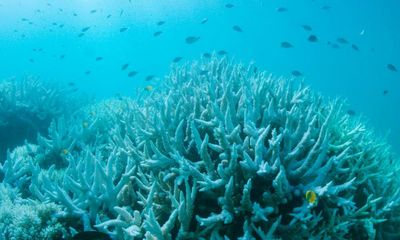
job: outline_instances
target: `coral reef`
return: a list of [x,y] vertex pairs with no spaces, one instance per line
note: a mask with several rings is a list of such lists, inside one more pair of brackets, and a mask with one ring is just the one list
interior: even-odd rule
[[48,240],[59,239],[68,234],[65,228],[53,215],[62,209],[61,207],[53,203],[42,203],[35,201],[22,199],[16,189],[6,185],[7,184],[0,183],[0,239],[16,239],[20,240],[25,239],[44,239]]
[[27,78],[20,80],[12,79],[0,81],[0,136],[2,136],[0,140],[0,162],[4,161],[6,150],[23,144],[25,140],[34,141],[39,133],[45,134],[52,120],[66,114],[70,114],[77,110],[82,104],[83,100],[74,99],[71,89],[62,87],[59,85],[43,82],[33,78]]
[[77,220],[70,223],[69,228],[75,231],[98,230],[109,234],[117,239],[360,239],[384,239],[400,237],[397,230],[400,225],[400,163],[386,143],[375,136],[360,119],[354,119],[342,110],[344,103],[338,100],[326,100],[300,83],[282,79],[275,79],[254,67],[231,63],[225,59],[212,58],[174,68],[161,87],[136,99],[113,99],[84,108],[72,118],[60,118],[52,123],[47,136],[39,137],[38,146],[26,144],[26,149],[14,150],[1,167],[5,184],[22,189],[24,197],[43,203],[52,203],[62,207],[54,216]]

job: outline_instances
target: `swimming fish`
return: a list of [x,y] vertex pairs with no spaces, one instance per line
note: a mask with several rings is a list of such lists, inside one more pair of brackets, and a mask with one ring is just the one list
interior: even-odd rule
[[281,43],[281,47],[284,48],[291,48],[294,46],[292,44],[286,41],[282,42]]
[[146,75],[145,81],[150,81],[151,80],[156,76],[154,75],[148,75],[147,77]]
[[312,31],[312,30],[311,26],[307,25],[302,25],[302,28],[307,31]]
[[133,77],[137,75],[139,73],[136,71],[131,71],[128,73],[128,77]]
[[315,192],[311,190],[308,190],[305,195],[305,197],[309,204],[314,204],[316,201],[317,200],[317,196]]
[[109,14],[105,17],[108,19],[113,15]]
[[81,29],[81,32],[85,32],[89,30],[90,28],[90,26],[86,27],[85,27]]
[[80,37],[82,37],[86,34],[82,33],[81,33],[77,36]]
[[392,64],[387,64],[387,69],[394,72],[397,72],[397,68]]
[[233,8],[234,6],[232,3],[228,3],[224,6],[227,8]]
[[390,92],[388,90],[384,90],[383,93],[384,97],[385,96]]
[[353,50],[358,51],[359,51],[359,49],[357,45],[353,44],[351,46]]
[[337,37],[337,42],[341,44],[347,44],[348,42],[345,38],[339,37],[338,39]]
[[208,18],[203,18],[205,19],[202,19],[200,23],[202,24],[206,24],[204,23],[208,22]]
[[158,21],[157,24],[159,26],[166,24],[165,23],[165,21]]
[[327,10],[331,9],[331,6],[327,5],[325,5],[320,8],[323,10]]
[[291,73],[293,76],[298,77],[302,76],[303,75],[300,71],[296,70],[293,70]]
[[178,56],[174,58],[173,61],[175,63],[179,62],[182,58],[183,57]]
[[121,70],[123,71],[127,69],[129,65],[129,63],[126,63],[121,66]]
[[355,111],[350,109],[348,111],[347,109],[347,114],[351,116],[354,116],[355,115]]
[[61,56],[58,58],[63,59],[65,58],[65,54],[61,54],[63,55],[59,55]]
[[151,91],[154,89],[152,85],[147,85],[145,88],[145,90],[150,92]]
[[284,7],[279,7],[275,10],[277,10],[277,12],[286,12],[288,9]]
[[154,32],[153,35],[155,37],[159,36],[160,34],[161,36],[162,31],[156,31],[158,32]]
[[211,54],[209,53],[203,53],[203,57],[206,58],[211,58]]
[[88,128],[89,125],[87,121],[83,121],[82,124],[83,129],[84,128]]
[[123,27],[122,29],[121,27],[119,31],[122,32],[124,32],[129,29],[127,27]]
[[85,71],[85,75],[89,75],[91,72],[92,71],[89,70]]
[[98,10],[94,9],[89,12],[92,14],[98,12],[96,11]]
[[72,240],[112,240],[110,236],[108,234],[100,232],[94,231],[86,231],[84,232],[80,232],[73,236]]
[[188,44],[192,44],[196,42],[201,38],[197,36],[188,36],[187,38],[186,36],[185,42]]
[[220,50],[216,53],[221,56],[223,55],[226,55],[227,53],[228,52],[224,50]]
[[240,26],[236,25],[235,25],[232,27],[234,31],[239,32],[243,32],[243,31]]
[[69,153],[68,149],[63,149],[62,152],[62,154],[67,155]]
[[100,57],[95,57],[97,58],[94,60],[99,61],[103,60],[103,57],[98,56]]
[[311,35],[308,37],[308,41],[310,42],[314,42],[312,43],[318,42],[318,40],[317,36],[313,35]]

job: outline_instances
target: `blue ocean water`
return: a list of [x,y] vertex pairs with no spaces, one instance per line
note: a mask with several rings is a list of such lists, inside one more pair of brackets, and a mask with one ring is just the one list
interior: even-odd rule
[[[400,3],[396,0],[368,0],[326,1],[318,0],[274,1],[248,0],[244,1],[194,0],[123,0],[107,1],[85,0],[57,1],[29,0],[0,0],[0,79],[14,77],[35,76],[45,80],[61,82],[74,82],[81,91],[91,93],[102,99],[116,94],[135,95],[135,88],[147,85],[145,78],[150,75],[161,78],[168,73],[173,59],[178,56],[182,57],[181,62],[199,58],[202,53],[224,50],[234,59],[245,63],[254,62],[261,69],[267,70],[275,76],[291,77],[291,71],[296,70],[302,73],[306,84],[329,97],[339,97],[348,99],[349,107],[356,115],[363,114],[380,134],[387,135],[389,141],[400,153],[400,124],[400,114],[398,105],[400,101],[400,73],[387,68],[388,63],[400,70]],[[185,39],[188,35],[201,37],[196,43],[186,44]],[[292,43],[292,48],[281,48],[283,40]],[[127,77],[128,71],[138,71],[137,76]],[[309,34],[318,37],[316,42],[308,41]],[[121,66],[126,63],[130,65],[126,71],[121,71]],[[313,29],[307,32],[301,25],[307,25]],[[239,26],[242,32],[233,30],[234,25]],[[80,37],[84,27],[91,27]],[[338,42],[337,38],[342,38],[349,43]],[[159,36],[152,35],[158,31],[162,31]],[[231,8],[225,6],[229,3],[233,4]],[[353,43],[358,50],[351,48]],[[121,28],[128,29],[120,33]],[[97,57],[104,58],[96,62]],[[161,20],[166,23],[158,25]]]

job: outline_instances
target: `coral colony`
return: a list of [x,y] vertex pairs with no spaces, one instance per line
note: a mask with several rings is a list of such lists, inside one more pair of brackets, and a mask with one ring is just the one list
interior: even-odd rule
[[[10,150],[1,166],[0,203],[0,239],[41,239],[70,238],[78,232],[89,231],[103,232],[116,239],[302,239],[400,239],[400,189],[399,162],[384,141],[375,137],[362,121],[345,113],[344,103],[338,100],[329,101],[297,82],[281,79],[275,79],[251,66],[245,66],[214,57],[174,68],[163,84],[152,91],[144,91],[137,99],[121,98],[86,105],[73,114],[61,116],[54,114],[52,108],[43,114],[56,115],[46,134],[40,134],[37,139]],[[22,111],[18,107],[27,100],[17,92],[15,87],[10,87],[9,93],[17,101],[9,111]],[[29,105],[41,107],[41,101]]]

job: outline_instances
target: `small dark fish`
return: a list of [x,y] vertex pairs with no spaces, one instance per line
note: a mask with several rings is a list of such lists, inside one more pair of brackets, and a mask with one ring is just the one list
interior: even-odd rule
[[200,39],[200,37],[194,36],[188,36],[187,38],[186,36],[185,42],[188,44],[192,44],[196,42]]
[[351,116],[354,116],[356,112],[353,110],[349,109],[348,111],[347,109],[347,114]]
[[84,232],[80,232],[73,236],[72,240],[111,240],[111,238],[108,234],[100,232],[94,231],[86,231]]
[[64,26],[64,24],[60,24],[59,27],[59,28],[63,28]]
[[302,28],[307,31],[312,31],[312,27],[308,25],[302,25]]
[[58,24],[55,22],[52,23],[53,26],[57,26]]
[[85,75],[89,75],[91,72],[92,71],[89,70],[85,71]]
[[80,37],[81,37],[85,35],[84,33],[81,33],[77,36]]
[[202,19],[200,23],[202,24],[206,24],[204,23],[208,22],[208,18],[203,18],[205,19]]
[[77,17],[79,15],[77,13],[73,13],[73,16]]
[[232,3],[228,3],[224,6],[227,8],[233,8],[234,6]]
[[160,26],[165,24],[165,21],[158,21],[157,24],[157,26]]
[[387,64],[387,69],[394,72],[397,72],[397,68],[392,64]]
[[284,48],[291,48],[294,46],[292,44],[286,41],[282,42],[281,43],[281,47]]
[[223,55],[226,55],[228,53],[224,50],[220,50],[216,53],[221,56]]
[[26,18],[21,18],[21,21],[26,22],[24,21],[28,21],[28,19]]
[[243,32],[243,30],[241,29],[242,28],[237,25],[235,25],[232,27],[234,31],[239,32]]
[[318,40],[317,36],[313,35],[311,35],[308,37],[308,41],[310,42],[314,42],[312,43],[318,42]]
[[110,14],[105,17],[108,19],[113,15]]
[[279,7],[275,10],[277,10],[277,12],[284,12],[288,11],[288,9],[284,7]]
[[98,12],[96,11],[98,10],[94,9],[89,12],[92,14]]
[[294,70],[290,73],[294,76],[297,77],[303,76],[303,75],[300,71],[296,70]]
[[121,10],[120,13],[119,17],[120,16],[121,18],[122,14],[123,16],[124,10]]
[[341,44],[348,44],[348,42],[345,38],[339,37],[338,39],[337,37],[337,42]]
[[63,59],[65,58],[65,54],[61,54],[63,55],[59,55],[61,56],[58,58]]
[[331,8],[331,6],[327,5],[325,5],[320,8],[323,10],[330,10]]
[[32,59],[29,59],[29,62],[34,63],[35,62],[34,59],[30,58]]
[[206,58],[211,58],[211,54],[209,53],[203,53],[203,57]]
[[128,77],[133,77],[137,75],[139,73],[136,71],[131,71],[128,73]]
[[157,31],[153,33],[153,36],[156,37],[162,34],[162,31]]
[[182,60],[182,57],[178,56],[174,58],[173,61],[175,63],[180,62],[178,61]]
[[95,57],[97,58],[94,60],[99,61],[103,60],[103,57]]
[[76,85],[75,84],[74,82],[70,82],[69,81],[68,86],[72,87]]
[[87,27],[85,27],[81,29],[81,32],[86,32],[87,31],[92,27],[89,26]]
[[121,67],[122,72],[123,71],[127,69],[129,65],[129,63],[125,63],[127,64],[123,64]]
[[147,77],[146,75],[145,81],[150,81],[151,80],[156,76],[154,75],[148,75]]
[[122,29],[121,27],[119,31],[122,32],[124,32],[129,29],[127,27],[123,27]]
[[385,96],[390,92],[388,90],[384,90],[383,93],[384,97]]
[[351,46],[353,50],[358,51],[359,51],[359,49],[357,45],[353,44]]

